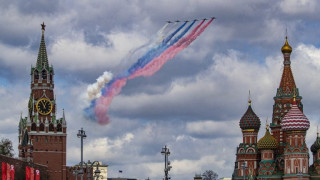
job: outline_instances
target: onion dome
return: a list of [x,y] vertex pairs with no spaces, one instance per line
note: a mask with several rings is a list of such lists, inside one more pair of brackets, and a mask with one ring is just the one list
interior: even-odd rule
[[314,153],[316,153],[320,148],[320,143],[319,132],[317,132],[317,136],[316,140],[311,147],[311,151]]
[[248,103],[249,103],[247,111],[245,113],[242,117],[239,123],[241,129],[243,130],[250,129],[254,129],[259,130],[260,126],[260,121],[259,117],[255,114],[251,107],[251,100],[249,100]]
[[293,130],[301,131],[305,131],[309,129],[310,125],[310,123],[306,116],[304,115],[298,107],[296,103],[295,96],[294,97],[292,107],[283,118],[281,124],[282,130],[287,131],[295,131]]
[[292,48],[289,44],[287,40],[287,35],[286,38],[285,43],[281,49],[282,53],[291,53],[292,52]]
[[266,129],[266,133],[265,133],[264,137],[261,138],[258,142],[258,148],[261,149],[276,149],[278,146],[278,144],[275,138],[270,134],[269,130],[269,126],[267,125]]
[[314,146],[314,144],[313,144],[310,149],[312,153],[316,153],[317,151],[317,150]]
[[320,139],[318,136],[316,140],[311,147],[311,151],[314,153],[316,153],[320,148]]

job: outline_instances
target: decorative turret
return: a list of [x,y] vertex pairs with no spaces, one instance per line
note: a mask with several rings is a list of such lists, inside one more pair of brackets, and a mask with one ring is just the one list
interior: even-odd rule
[[295,96],[294,95],[292,107],[283,118],[281,124],[282,131],[284,131],[286,135],[285,145],[283,157],[284,157],[284,161],[287,167],[284,170],[284,176],[289,178],[290,177],[297,178],[301,175],[306,178],[308,176],[309,162],[309,151],[307,146],[305,142],[306,131],[309,129],[310,123],[306,116],[300,110],[297,105]]
[[252,109],[251,105],[251,101],[249,98],[248,104],[248,108],[247,110],[240,120],[239,124],[241,129],[244,130],[252,129],[257,130],[259,130],[261,123],[259,118],[254,112]]
[[314,155],[315,152],[316,154],[319,149],[320,151],[320,143],[319,132],[317,132],[317,136],[316,140],[311,147],[311,150]]
[[283,93],[287,94],[285,95],[289,95],[293,96],[294,94],[299,95],[294,91],[296,87],[296,86],[293,75],[290,65],[291,65],[290,56],[292,49],[290,45],[288,43],[287,38],[286,36],[285,44],[281,49],[284,57],[283,65],[284,63],[284,68],[280,84],[279,88],[282,88]]
[[269,130],[269,126],[267,123],[266,128],[266,132],[264,136],[264,137],[261,138],[258,142],[258,148],[261,149],[276,149],[278,146],[278,144],[275,138],[270,134]]
[[[252,109],[251,105],[250,92],[249,93],[248,108],[247,110],[240,120],[239,124],[241,129],[242,129],[243,138],[243,142],[239,144],[238,148],[237,149],[237,159],[235,163],[235,168],[233,176],[237,179],[242,179],[245,177],[252,176],[254,179],[257,175],[257,165],[260,161],[260,156],[257,144],[257,137],[260,126],[260,120],[258,116],[256,115]],[[246,165],[246,170],[242,169],[243,165]]]
[[292,107],[287,113],[282,120],[281,124],[282,130],[287,131],[305,131],[309,129],[310,125],[310,123],[306,116],[304,115],[298,107],[294,96]]
[[318,128],[317,126],[317,136],[315,141],[311,147],[312,148],[310,148],[313,155],[313,163],[310,167],[310,171],[313,178],[314,179],[320,179],[320,140]]
[[264,137],[261,138],[258,142],[258,147],[261,152],[261,160],[259,164],[258,179],[262,179],[271,178],[272,176],[274,179],[277,173],[274,151],[277,147],[278,149],[278,143],[274,137],[270,134],[269,129],[268,121],[266,121],[266,131]]
[[65,128],[66,125],[65,112],[63,108],[63,112],[62,123]]

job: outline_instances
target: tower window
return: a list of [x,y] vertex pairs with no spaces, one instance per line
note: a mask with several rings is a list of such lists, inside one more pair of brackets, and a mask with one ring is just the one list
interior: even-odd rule
[[34,73],[34,77],[35,79],[39,79],[39,74],[37,70],[35,70]]
[[46,70],[43,70],[42,73],[42,79],[47,79],[47,75]]
[[44,131],[45,128],[43,123],[41,123],[40,126],[40,131]]
[[54,126],[51,122],[49,125],[49,131],[54,131]]
[[58,132],[62,132],[62,125],[59,123],[57,126],[57,130]]
[[32,123],[31,130],[32,131],[36,131],[36,123]]

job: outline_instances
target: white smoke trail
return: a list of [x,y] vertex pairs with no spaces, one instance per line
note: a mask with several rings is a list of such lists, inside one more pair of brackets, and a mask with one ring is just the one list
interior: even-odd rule
[[90,84],[87,88],[87,92],[86,94],[87,100],[91,101],[92,100],[100,97],[101,95],[101,90],[107,82],[108,83],[113,78],[113,74],[107,71],[105,71],[102,75],[98,77],[96,82],[92,84]]
[[129,51],[126,55],[121,61],[119,65],[112,70],[112,73],[116,76],[127,71],[127,70],[135,61],[141,57],[149,50],[153,47],[159,44],[160,44],[170,31],[166,30],[169,29],[170,29],[170,27],[176,25],[174,24],[167,23],[158,31],[156,36],[148,37],[148,41],[136,48]]

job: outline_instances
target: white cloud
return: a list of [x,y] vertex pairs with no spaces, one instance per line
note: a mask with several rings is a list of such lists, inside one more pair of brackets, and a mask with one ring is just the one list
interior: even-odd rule
[[172,165],[174,168],[172,169],[173,177],[174,179],[174,176],[183,176],[187,179],[188,178],[190,178],[190,174],[195,173],[200,173],[205,171],[204,167],[225,167],[226,165],[226,161],[220,158],[215,155],[208,155],[206,156],[202,156],[201,159],[197,160],[190,160],[186,159],[182,160],[176,160],[172,161]]
[[8,45],[0,43],[0,52],[3,52],[0,58],[0,62],[7,67],[8,67],[14,71],[18,74],[18,72],[28,74],[30,73],[30,68],[31,64],[35,64],[37,56],[33,53],[28,50],[30,49],[25,48],[8,46]]
[[[110,69],[115,66],[120,64],[121,61],[129,51],[139,46],[145,42],[144,37],[136,33],[124,33],[120,32],[107,35],[105,41],[109,41],[110,45],[102,46],[97,46],[87,43],[84,39],[83,33],[78,33],[74,32],[74,38],[63,38],[57,39],[50,50],[50,57],[55,60],[55,67],[75,71],[88,71],[92,69],[96,69],[101,70],[108,68]],[[136,42],[134,43],[127,43],[129,42]]]
[[[84,150],[84,157],[87,159],[105,161],[114,161],[118,159],[122,159],[125,155],[124,150],[124,146],[129,143],[131,142],[134,137],[134,135],[130,133],[128,133],[120,137],[115,138],[117,139],[111,139],[107,137],[97,138],[85,143]],[[78,158],[79,160],[80,154],[80,149],[75,147],[72,147],[68,152],[68,156],[69,160],[73,161],[77,161]],[[126,155],[127,159],[130,156]]]
[[280,2],[280,6],[283,12],[290,14],[310,14],[315,13],[318,8],[317,7],[318,4],[316,0],[284,0]]
[[221,137],[226,138],[229,136],[233,136],[238,135],[240,134],[235,132],[239,131],[239,125],[238,127],[239,120],[235,120],[237,121],[225,121],[221,122],[209,121],[204,121],[188,122],[186,125],[186,132],[196,136],[209,136],[210,138]]

